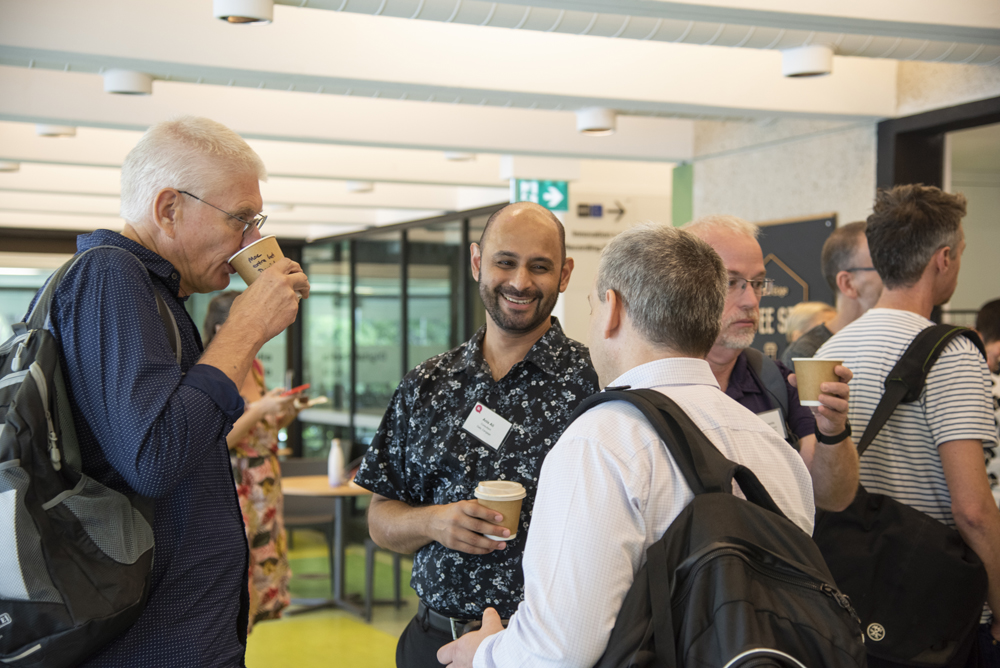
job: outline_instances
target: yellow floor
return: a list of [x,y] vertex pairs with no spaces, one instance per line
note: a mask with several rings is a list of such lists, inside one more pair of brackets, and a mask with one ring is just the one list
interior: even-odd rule
[[[374,608],[372,624],[368,624],[352,613],[334,609],[317,610],[256,624],[249,636],[246,657],[247,668],[274,668],[278,666],[291,666],[295,668],[394,668],[397,638],[416,610],[417,599],[409,584],[410,561],[404,557],[402,567],[402,594],[406,604],[397,609],[392,605],[379,605]],[[295,531],[295,549],[289,552],[293,575],[291,586],[292,597],[314,598],[328,596],[329,584],[326,547],[319,534],[307,531]],[[346,563],[346,590],[348,595],[363,592],[364,550],[362,546],[349,546]],[[379,552],[376,556],[375,599],[390,599],[392,592],[392,563],[390,554]]]

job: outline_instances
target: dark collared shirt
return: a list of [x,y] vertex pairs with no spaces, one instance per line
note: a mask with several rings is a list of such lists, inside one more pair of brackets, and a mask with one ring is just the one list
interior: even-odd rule
[[804,334],[787,348],[781,355],[781,361],[786,367],[793,368],[793,358],[809,358],[814,357],[816,352],[826,341],[830,339],[833,335],[823,322]]
[[[225,439],[234,421],[242,414],[243,402],[235,385],[217,368],[195,364],[204,349],[198,334],[179,297],[180,275],[166,259],[114,232],[100,230],[78,238],[79,251],[104,244],[128,250],[99,249],[88,254],[66,275],[55,294],[51,310],[52,331],[59,342],[85,473],[114,489],[155,498],[154,555],[151,592],[147,607],[133,626],[84,665],[91,667],[185,666],[193,668],[242,666],[245,647],[247,576],[247,544]],[[172,312],[180,332],[183,358],[178,366],[152,292],[157,290]]]
[[[411,584],[424,603],[440,613],[456,618],[479,619],[485,607],[495,607],[502,617],[510,617],[523,597],[522,557],[542,460],[559,438],[577,404],[600,388],[586,346],[565,337],[555,317],[550,328],[519,362],[500,380],[495,382],[481,350],[485,326],[469,342],[419,365],[400,382],[356,478],[360,485],[380,495],[415,506],[446,504],[474,498],[474,490],[480,480],[506,479],[521,483],[526,489],[517,537],[505,549],[480,556],[451,550],[434,541],[419,549],[414,558]],[[511,431],[497,451],[463,430],[463,424],[478,401],[512,423]]]
[[[772,410],[778,407],[765,390],[750,369],[745,352],[741,352],[732,371],[725,393],[740,404],[756,414]],[[799,402],[797,390],[788,383],[788,377],[792,372],[780,362],[775,362],[784,378],[788,393],[789,415],[784,416],[789,427],[799,438],[815,434],[815,419],[808,407],[803,407]]]

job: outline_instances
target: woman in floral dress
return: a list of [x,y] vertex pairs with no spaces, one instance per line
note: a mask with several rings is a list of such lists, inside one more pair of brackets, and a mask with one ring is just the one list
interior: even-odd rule
[[[280,467],[277,455],[279,430],[294,420],[297,414],[294,396],[284,396],[282,387],[267,392],[264,382],[264,370],[259,361],[255,361],[240,390],[246,404],[243,416],[236,423],[227,437],[237,490],[249,543],[249,585],[250,607],[248,632],[259,621],[278,618],[290,601],[288,586],[291,574],[287,554],[287,538],[283,520],[283,499],[281,490]],[[204,328],[206,345],[228,315],[232,303],[239,292],[225,292],[213,299],[210,304]]]

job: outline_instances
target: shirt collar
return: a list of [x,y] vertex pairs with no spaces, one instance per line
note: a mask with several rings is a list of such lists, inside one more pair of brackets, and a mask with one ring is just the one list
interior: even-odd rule
[[608,387],[654,388],[660,386],[706,385],[719,389],[719,385],[712,372],[711,368],[706,360],[686,357],[660,359],[637,366],[627,371],[610,383]]
[[[551,323],[549,328],[531,348],[520,363],[529,361],[546,374],[555,376],[562,372],[561,359],[569,341],[563,332],[557,317],[551,316]],[[465,349],[456,358],[451,370],[452,374],[467,370],[473,373],[491,373],[485,359],[482,348],[486,328],[484,324],[465,345]]]
[[77,236],[77,247],[79,252],[98,246],[114,246],[128,251],[137,257],[143,264],[149,273],[158,277],[173,295],[179,295],[180,287],[180,276],[172,264],[161,256],[132,240],[114,231],[102,229],[98,229],[92,233]]
[[754,379],[750,369],[748,360],[745,352],[741,352],[737,358],[736,363],[730,375],[727,394],[736,399],[748,394],[762,394],[763,390]]

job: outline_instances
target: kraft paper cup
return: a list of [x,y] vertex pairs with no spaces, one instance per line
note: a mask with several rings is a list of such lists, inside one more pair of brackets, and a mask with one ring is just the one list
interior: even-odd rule
[[834,366],[843,365],[843,360],[808,358],[793,358],[800,402],[804,406],[820,406],[818,399],[820,392],[820,384],[824,382],[840,382],[840,378],[834,371]]
[[506,538],[497,535],[483,534],[489,539],[502,542],[512,540],[516,537],[520,518],[520,512],[523,499],[526,495],[526,491],[520,483],[509,481],[496,480],[494,481],[481,481],[475,491],[475,495],[480,505],[496,511],[503,515],[503,521],[499,526],[510,530],[510,536]]
[[266,269],[284,257],[274,235],[268,235],[243,248],[229,259],[229,263],[236,271],[248,286]]

